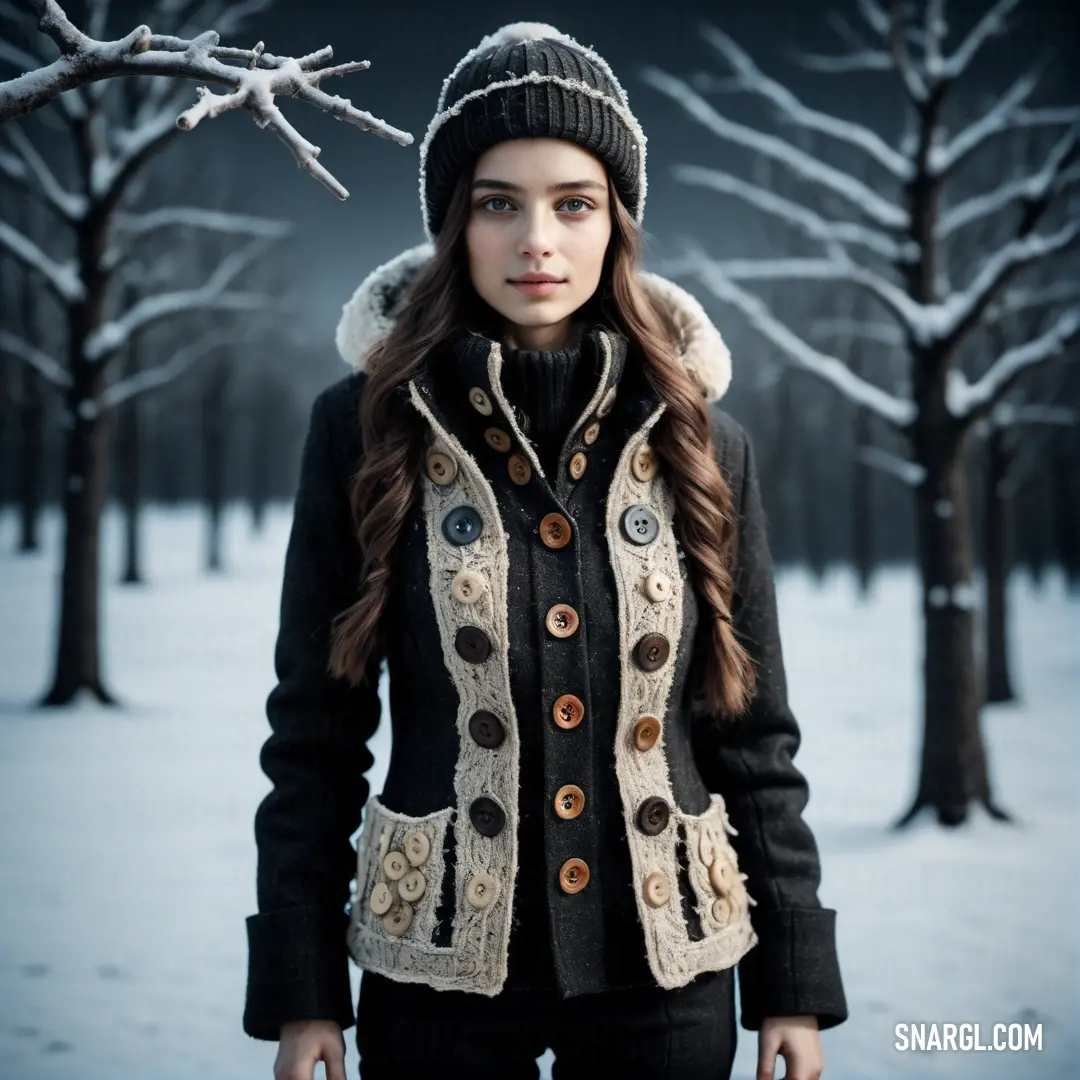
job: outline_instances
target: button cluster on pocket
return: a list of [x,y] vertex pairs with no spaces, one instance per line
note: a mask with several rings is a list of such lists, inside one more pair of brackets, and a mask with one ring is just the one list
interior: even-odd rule
[[427,881],[420,868],[427,860],[431,851],[431,839],[419,829],[411,829],[406,833],[401,848],[389,850],[383,855],[380,866],[386,880],[378,880],[373,887],[368,901],[371,911],[380,918],[381,924],[387,935],[400,938],[406,933],[413,919],[413,904],[421,900],[426,891]]

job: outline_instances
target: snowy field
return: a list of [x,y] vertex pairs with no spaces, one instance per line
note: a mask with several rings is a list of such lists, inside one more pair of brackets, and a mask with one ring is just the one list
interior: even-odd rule
[[[290,509],[278,507],[257,539],[240,511],[226,519],[227,575],[210,578],[201,573],[202,520],[194,511],[153,510],[144,521],[146,588],[119,588],[119,520],[106,518],[102,664],[107,684],[126,702],[123,711],[89,705],[49,714],[29,708],[50,680],[58,577],[56,517],[45,520],[46,555],[14,558],[15,518],[0,518],[0,1080],[270,1080],[276,1044],[251,1041],[241,1031],[246,955],[244,919],[256,905],[252,815],[267,786],[256,759],[267,732],[263,703],[270,688],[280,580]],[[1050,1080],[1080,1075],[1080,938],[1076,832],[1080,819],[1080,606],[1055,579],[1039,594],[1020,579],[1013,587],[1015,676],[1023,704],[988,710],[985,727],[996,797],[1018,817],[1015,826],[995,825],[980,814],[963,829],[945,834],[925,821],[896,836],[886,827],[910,800],[919,743],[915,577],[896,572],[879,581],[872,604],[859,607],[844,576],[820,591],[801,575],[785,575],[778,589],[792,697],[805,737],[798,761],[812,783],[808,815],[823,850],[822,901],[838,909],[839,948],[852,1019],[823,1036],[827,1080],[890,1080],[909,1077]],[[893,1025],[900,1021],[979,1022],[985,1035],[995,1021],[1042,1023],[1042,1053],[898,1053],[893,1047]],[[753,1080],[757,1036],[741,1030],[735,1077]],[[373,790],[380,791],[390,744],[387,724],[377,734]],[[348,1076],[357,1076],[357,1058],[350,1028]]]

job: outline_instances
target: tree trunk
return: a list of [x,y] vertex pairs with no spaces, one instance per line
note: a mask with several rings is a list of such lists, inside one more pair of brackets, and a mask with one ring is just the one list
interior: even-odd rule
[[223,570],[221,534],[225,489],[225,400],[230,373],[228,361],[222,360],[208,368],[202,396],[202,459],[208,530],[207,537],[206,568],[209,573]]
[[[860,597],[864,599],[869,595],[874,569],[874,538],[872,472],[870,467],[856,460],[852,465],[850,497],[851,501],[851,552]],[[854,419],[853,445],[856,454],[871,445],[872,436],[869,410],[857,407]]]
[[1076,483],[1077,446],[1080,441],[1073,429],[1056,432],[1050,443],[1051,498],[1050,502],[1057,555],[1061,563],[1069,591],[1074,593],[1080,590],[1080,484]]
[[1008,501],[1004,493],[1004,485],[1010,462],[1006,431],[999,427],[992,427],[987,442],[987,459],[985,467],[984,514],[985,567],[987,596],[986,623],[986,700],[992,704],[1015,700],[1011,682],[1007,638],[1007,589],[1010,567],[1008,528]]
[[907,825],[924,806],[933,809],[940,824],[952,826],[966,821],[970,802],[977,799],[995,819],[1008,817],[993,804],[980,725],[981,696],[974,647],[974,599],[970,517],[963,465],[962,440],[923,430],[915,439],[931,445],[916,446],[917,458],[927,471],[926,480],[917,490],[917,523],[924,620],[923,680],[924,684],[923,737],[918,788],[913,804],[896,825]]
[[[29,364],[19,363],[18,368],[19,388],[17,394],[19,409],[17,474],[20,535],[17,549],[19,553],[37,553],[40,549],[39,524],[43,498],[44,467],[45,395],[41,377]],[[42,345],[38,315],[38,295],[29,272],[16,270],[16,307],[18,311],[18,331],[29,343]]]
[[[117,460],[118,480],[118,496],[123,515],[124,527],[124,567],[121,579],[122,584],[141,584],[143,580],[141,568],[140,522],[141,500],[141,454],[140,395],[135,395],[121,405],[117,415],[116,444],[119,451]],[[134,377],[140,371],[139,336],[135,335],[129,342],[125,350],[122,378],[127,379]],[[125,290],[124,307],[129,310],[137,300],[137,290],[130,286]]]

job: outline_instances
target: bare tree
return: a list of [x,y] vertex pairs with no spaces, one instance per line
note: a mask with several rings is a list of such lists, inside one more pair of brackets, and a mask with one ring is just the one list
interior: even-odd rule
[[[782,218],[822,244],[823,258],[717,260],[688,240],[683,258],[670,268],[694,274],[716,297],[737,307],[760,333],[786,351],[790,358],[906,436],[912,460],[895,462],[898,474],[914,480],[923,613],[924,734],[917,791],[899,826],[929,806],[943,825],[959,824],[976,800],[995,818],[1008,817],[992,798],[980,723],[982,692],[975,659],[972,533],[965,476],[965,446],[970,430],[1029,372],[1051,361],[1080,330],[1080,297],[1072,299],[1036,339],[1008,349],[973,383],[956,363],[962,346],[982,323],[992,303],[1024,269],[1071,249],[1080,237],[1080,216],[1050,224],[1070,187],[1079,181],[1080,107],[1028,108],[1039,81],[1039,69],[1021,76],[972,124],[950,133],[944,118],[950,95],[986,42],[1003,31],[1018,0],[997,0],[947,56],[944,0],[925,0],[921,25],[914,25],[909,5],[898,1],[888,13],[874,0],[858,0],[859,11],[874,42],[864,46],[844,24],[849,50],[841,56],[804,56],[803,64],[820,72],[889,71],[897,75],[906,96],[914,134],[897,148],[868,127],[807,107],[792,92],[770,77],[729,37],[709,25],[701,33],[730,64],[739,85],[768,102],[795,128],[808,128],[870,158],[883,178],[872,185],[797,148],[791,141],[730,120],[681,79],[652,67],[644,78],[716,136],[773,159],[809,183],[839,195],[856,210],[853,220],[828,219],[799,203],[767,193],[726,171],[689,165],[677,167],[678,178],[740,199],[764,213]],[[910,372],[910,395],[890,392],[803,340],[742,282],[848,283],[867,292],[901,331]],[[1034,128],[1062,131],[1041,166],[1025,177],[943,207],[943,200],[964,164],[990,139]],[[1013,235],[996,250],[985,252],[962,289],[941,281],[942,255],[956,234],[991,215],[1014,213]]]
[[[230,33],[248,15],[267,6],[267,0],[255,0],[229,5],[212,1],[196,13],[197,18],[217,22],[221,30],[208,30],[194,36],[194,27],[183,26],[170,34],[154,34],[142,24],[119,40],[96,40],[104,35],[111,0],[89,0],[89,36],[75,27],[55,0],[30,0],[38,20],[3,1],[5,19],[33,38],[35,27],[57,44],[61,55],[50,63],[38,50],[32,52],[0,41],[0,59],[21,69],[24,73],[0,85],[0,124],[24,115],[58,99],[69,121],[86,110],[87,101],[101,100],[100,82],[124,76],[159,76],[166,89],[153,95],[160,107],[163,94],[173,94],[168,105],[155,112],[153,133],[161,123],[191,131],[203,118],[213,118],[238,107],[249,111],[258,127],[270,130],[288,146],[298,165],[342,200],[349,193],[317,160],[321,149],[303,138],[274,104],[274,97],[287,96],[314,106],[345,122],[407,147],[413,136],[353,107],[350,100],[327,94],[319,88],[323,79],[369,69],[369,60],[326,66],[334,55],[330,46],[298,59],[267,54],[261,41],[249,50],[219,46],[220,32]],[[207,81],[228,87],[231,92],[219,95],[200,85],[196,104],[175,115],[182,96],[172,91],[172,79]],[[167,22],[176,5],[160,4],[158,23]]]

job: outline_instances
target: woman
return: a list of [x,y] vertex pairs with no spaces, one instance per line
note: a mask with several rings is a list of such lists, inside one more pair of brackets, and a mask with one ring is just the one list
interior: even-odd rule
[[[830,910],[820,907],[817,846],[801,816],[809,790],[792,762],[801,735],[786,700],[772,578],[751,448],[742,429],[716,404],[731,378],[728,351],[699,304],[679,287],[636,268],[646,185],[644,137],[608,64],[552,27],[527,22],[503,27],[464,57],[446,82],[420,154],[426,243],[373,272],[345,307],[336,343],[356,371],[321,394],[313,406],[286,565],[264,769],[275,785],[257,812],[259,914],[248,918],[250,961],[245,1031],[280,1043],[275,1077],[308,1080],[321,1059],[331,1080],[344,1080],[342,1030],[353,1023],[348,957],[364,970],[356,1020],[362,1077],[537,1077],[536,1059],[552,1046],[556,1080],[598,1075],[713,1080],[729,1077],[735,1046],[733,970],[739,964],[742,1026],[759,1032],[760,1076],[769,1076],[780,1053],[793,1080],[821,1075],[820,1030],[847,1019]],[[388,665],[394,748],[383,792],[369,793],[367,742],[379,723],[378,675],[383,657]]]

